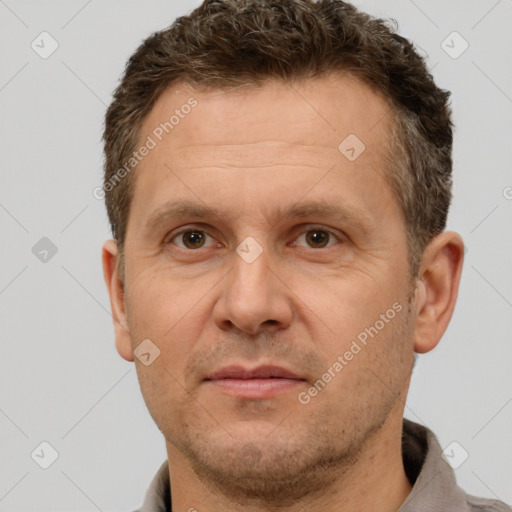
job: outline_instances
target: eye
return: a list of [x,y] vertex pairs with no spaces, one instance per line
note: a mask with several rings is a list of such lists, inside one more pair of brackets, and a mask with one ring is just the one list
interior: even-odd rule
[[292,245],[298,245],[305,246],[301,243],[297,242],[301,240],[304,240],[308,247],[312,248],[317,249],[328,247],[340,241],[333,233],[325,229],[319,228],[314,228],[308,230],[299,236]]
[[189,250],[199,249],[207,246],[207,241],[210,240],[210,244],[215,243],[215,239],[201,230],[195,229],[191,229],[183,231],[176,234],[171,238],[169,239],[167,243],[173,243],[177,246],[183,249],[191,249]]

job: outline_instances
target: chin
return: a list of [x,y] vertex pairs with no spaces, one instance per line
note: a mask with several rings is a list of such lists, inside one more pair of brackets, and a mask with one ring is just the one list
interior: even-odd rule
[[288,429],[272,426],[274,432],[269,431],[269,425],[258,421],[258,425],[245,428],[239,424],[235,429],[226,428],[229,434],[219,427],[221,431],[196,434],[193,442],[188,443],[183,453],[200,479],[231,499],[247,506],[253,502],[264,502],[271,506],[284,506],[284,495],[289,504],[305,496],[319,492],[332,484],[343,469],[353,463],[350,453],[339,447],[334,446],[315,432],[308,433],[303,429],[288,425]]

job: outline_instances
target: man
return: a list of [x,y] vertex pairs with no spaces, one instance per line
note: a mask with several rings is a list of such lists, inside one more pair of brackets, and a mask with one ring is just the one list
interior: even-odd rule
[[338,0],[209,0],[187,17],[179,18],[170,28],[150,36],[132,56],[106,116],[104,191],[115,241],[106,242],[103,249],[104,274],[111,299],[117,350],[127,361],[134,361],[146,405],[166,440],[167,457],[147,492],[141,511],[384,511],[510,511],[502,502],[467,496],[458,486],[432,431],[402,418],[415,354],[427,352],[436,347],[453,314],[463,263],[463,241],[457,233],[444,231],[451,197],[452,126],[447,92],[438,89],[412,45],[381,22]]

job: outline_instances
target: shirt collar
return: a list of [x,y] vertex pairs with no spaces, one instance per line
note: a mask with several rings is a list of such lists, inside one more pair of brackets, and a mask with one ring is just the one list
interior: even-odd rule
[[[397,512],[434,512],[441,510],[446,512],[453,511],[464,511],[468,510],[466,495],[462,489],[457,486],[454,471],[442,457],[442,449],[435,435],[427,428],[404,418],[403,424],[402,443],[402,454],[407,475],[413,485],[413,489]],[[411,474],[408,470],[416,465],[420,466],[414,472],[418,473],[416,478],[411,479]],[[423,462],[418,465],[417,461],[418,453],[423,453]]]

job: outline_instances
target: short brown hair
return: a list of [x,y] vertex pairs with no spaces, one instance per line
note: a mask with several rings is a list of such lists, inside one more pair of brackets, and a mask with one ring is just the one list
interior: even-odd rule
[[423,251],[432,238],[444,230],[451,200],[452,140],[451,112],[448,103],[450,93],[436,86],[424,60],[409,41],[397,34],[389,22],[374,18],[341,0],[207,0],[189,15],[178,18],[171,26],[148,37],[130,58],[106,116],[104,135],[105,165],[104,185],[106,206],[114,237],[119,245],[121,263],[134,181],[133,173],[121,173],[127,177],[118,181],[119,171],[130,158],[136,147],[141,125],[162,91],[172,84],[183,81],[198,87],[226,89],[261,84],[270,79],[293,80],[319,77],[338,71],[357,77],[388,101],[392,120],[391,147],[387,161],[387,178],[404,216],[407,232],[411,278],[417,275]]

